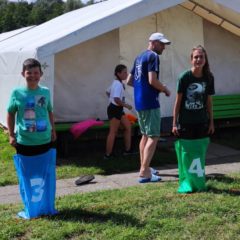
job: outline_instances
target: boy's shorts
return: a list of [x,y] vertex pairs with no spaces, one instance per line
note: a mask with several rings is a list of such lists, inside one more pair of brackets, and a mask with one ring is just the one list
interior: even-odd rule
[[160,137],[160,131],[161,119],[160,108],[155,108],[157,109],[144,110],[137,112],[139,125],[140,126],[140,130],[143,135],[147,135],[149,137]]
[[115,119],[121,120],[121,119],[124,114],[123,107],[117,106],[111,103],[110,103],[107,109],[108,119],[111,120],[113,118],[117,118]]
[[33,156],[45,153],[46,152],[52,148],[55,148],[55,142],[50,142],[50,143],[39,145],[24,145],[17,143],[15,147],[16,149],[17,154],[20,154],[26,156]]

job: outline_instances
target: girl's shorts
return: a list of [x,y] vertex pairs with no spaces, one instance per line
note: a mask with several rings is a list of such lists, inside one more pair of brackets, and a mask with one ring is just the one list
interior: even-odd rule
[[108,119],[111,120],[113,118],[117,118],[115,119],[121,120],[121,117],[125,114],[123,110],[123,107],[117,106],[111,103],[110,103],[107,109]]

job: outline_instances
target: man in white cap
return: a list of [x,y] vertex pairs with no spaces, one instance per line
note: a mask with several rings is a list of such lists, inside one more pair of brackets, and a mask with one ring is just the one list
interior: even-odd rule
[[134,95],[135,107],[137,112],[139,124],[142,136],[139,146],[140,152],[140,162],[141,164],[138,183],[157,182],[161,180],[156,170],[150,167],[150,163],[154,154],[160,135],[160,120],[161,122],[160,112],[159,93],[163,92],[166,96],[170,96],[170,92],[166,86],[159,81],[159,66],[160,62],[159,57],[165,48],[165,46],[170,44],[170,41],[161,33],[153,33],[149,38],[149,42],[148,49],[142,53],[135,59],[133,68],[127,79],[127,84],[134,87]]

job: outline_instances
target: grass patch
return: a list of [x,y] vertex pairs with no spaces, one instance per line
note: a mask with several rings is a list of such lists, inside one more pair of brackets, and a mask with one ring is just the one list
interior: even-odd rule
[[[81,142],[74,146],[70,149],[71,153],[69,157],[64,158],[60,156],[57,157],[57,178],[59,179],[76,177],[83,174],[98,174],[105,175],[124,172],[135,171],[139,169],[139,156],[137,155],[124,157],[121,153],[123,145],[122,141],[118,140],[116,143],[116,152],[117,156],[113,159],[109,160],[103,160],[103,157],[105,149],[105,141],[85,142]],[[0,128],[0,170],[1,168],[0,177],[0,186],[4,186],[13,184],[17,184],[17,179],[16,172],[14,166],[13,160],[13,156],[15,153],[15,149],[9,145],[7,136]],[[161,166],[166,163],[176,163],[176,155],[173,149],[166,147],[162,147],[156,151],[152,163],[153,166]]]
[[83,194],[79,194],[58,198],[56,204],[59,214],[55,216],[35,219],[30,221],[22,220],[15,217],[16,213],[21,209],[22,205],[0,205],[0,239],[45,239],[43,240],[62,239],[96,239],[101,240],[111,239],[115,240],[126,239],[136,240],[185,239],[239,239],[240,230],[240,212],[239,208],[240,202],[239,193],[240,175],[235,175],[223,176],[209,179],[207,183],[209,191],[200,193],[190,194],[176,194],[178,183],[172,182],[138,185],[140,186],[117,190],[103,191]]
[[4,133],[3,129],[0,128],[0,173],[0,186],[3,186],[11,184],[17,183],[17,179],[16,172],[14,167],[13,160],[12,158],[15,152],[15,150],[8,142],[8,136]]
[[[118,140],[115,147],[117,156],[113,159],[109,160],[103,160],[103,158],[105,147],[105,141],[97,141],[85,142],[83,141],[74,146],[70,150],[70,156],[64,158],[60,156],[57,157],[57,178],[60,179],[76,177],[83,174],[98,174],[105,175],[133,171],[137,171],[139,168],[139,155],[123,157],[121,154],[123,146],[122,140]],[[9,145],[7,136],[0,128],[0,186],[4,186],[13,184],[17,184],[17,178],[12,158],[15,153],[15,149]],[[173,163],[173,164],[177,163],[175,151],[173,148],[173,143],[169,148],[169,144],[159,143],[160,147],[156,151],[151,164],[154,167],[162,166],[165,164]],[[240,150],[240,141],[239,128],[222,129],[219,137],[217,133],[212,139],[212,141],[221,144]]]

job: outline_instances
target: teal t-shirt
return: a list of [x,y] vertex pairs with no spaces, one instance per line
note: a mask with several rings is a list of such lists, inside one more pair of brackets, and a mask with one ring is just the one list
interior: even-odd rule
[[177,92],[182,94],[182,99],[179,114],[179,118],[178,120],[180,124],[198,124],[207,123],[209,118],[207,110],[207,104],[206,106],[208,95],[212,95],[215,93],[214,86],[214,80],[213,78],[210,80],[205,76],[198,78],[193,75],[191,69],[181,74],[179,78],[178,83]]
[[45,87],[40,86],[34,90],[29,89],[25,87],[15,89],[12,93],[7,110],[10,113],[16,113],[16,131],[17,143],[25,145],[39,145],[49,143],[51,140],[51,126],[49,117],[49,113],[53,110],[50,97],[50,93],[49,89]]

